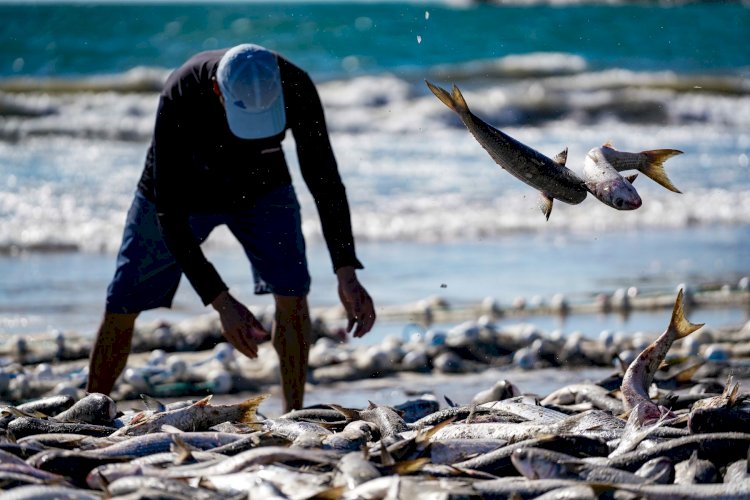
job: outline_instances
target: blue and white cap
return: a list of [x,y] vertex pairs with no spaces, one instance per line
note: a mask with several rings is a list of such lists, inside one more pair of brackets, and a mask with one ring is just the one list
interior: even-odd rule
[[244,139],[257,139],[270,137],[280,133],[285,129],[286,117],[279,65],[275,55],[263,47],[252,44],[241,44],[228,50],[221,59],[217,68],[216,79],[223,97],[229,128],[238,137]]

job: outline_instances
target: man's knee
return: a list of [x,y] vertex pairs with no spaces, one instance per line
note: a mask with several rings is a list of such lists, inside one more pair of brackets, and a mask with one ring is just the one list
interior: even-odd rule
[[119,329],[125,329],[132,328],[134,325],[139,313],[118,313],[107,311],[105,311],[102,324]]
[[287,318],[302,313],[309,314],[308,310],[307,295],[297,296],[290,296],[274,295],[275,303],[275,311],[277,320],[280,318]]

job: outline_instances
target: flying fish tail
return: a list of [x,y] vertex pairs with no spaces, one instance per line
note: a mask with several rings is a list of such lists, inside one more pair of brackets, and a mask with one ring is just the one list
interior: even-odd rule
[[449,108],[460,115],[468,113],[469,109],[467,104],[463,96],[457,86],[453,85],[452,93],[449,93],[448,91],[425,80],[428,87],[439,100]]
[[663,163],[668,159],[677,155],[682,154],[682,151],[671,149],[661,149],[657,150],[643,151],[641,154],[645,155],[648,160],[646,166],[640,169],[644,174],[667,189],[677,193],[682,193],[679,189],[675,187],[666,174]]
[[684,305],[683,296],[684,294],[681,288],[677,297],[675,303],[670,323],[668,328],[676,333],[676,339],[683,338],[704,326],[704,324],[692,324],[684,317]]

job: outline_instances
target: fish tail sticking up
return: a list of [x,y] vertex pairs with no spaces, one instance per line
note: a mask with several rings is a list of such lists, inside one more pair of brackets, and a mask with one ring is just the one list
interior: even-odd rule
[[262,402],[269,397],[269,394],[261,394],[261,395],[254,397],[248,399],[239,404],[242,412],[239,421],[243,423],[252,423],[257,421],[256,414],[257,409],[261,402]]
[[675,339],[684,338],[705,325],[703,324],[692,324],[684,317],[684,305],[683,296],[684,294],[681,288],[676,299],[669,327],[669,329],[676,333]]
[[457,86],[454,85],[451,93],[440,87],[433,84],[426,80],[425,82],[435,96],[449,108],[460,115],[468,113],[469,109],[467,104],[463,96]]
[[682,192],[672,184],[665,171],[663,163],[668,159],[677,155],[682,154],[682,151],[671,149],[660,149],[658,150],[651,150],[642,152],[648,159],[647,165],[641,170],[644,174],[667,189],[680,194]]

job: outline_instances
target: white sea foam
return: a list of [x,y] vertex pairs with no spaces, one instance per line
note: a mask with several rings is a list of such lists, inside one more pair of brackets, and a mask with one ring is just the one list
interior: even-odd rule
[[[736,77],[676,75],[668,72],[591,71],[579,57],[565,54],[538,54],[475,64],[495,68],[492,79],[473,79],[461,85],[470,107],[481,118],[550,157],[569,147],[569,168],[578,171],[587,150],[611,140],[622,151],[675,148],[685,153],[666,162],[667,174],[685,194],[670,193],[641,175],[636,183],[645,205],[632,213],[618,212],[590,198],[576,207],[557,202],[547,223],[537,207],[538,193],[499,168],[461,124],[458,118],[427,90],[422,80],[395,74],[373,75],[323,82],[319,86],[333,143],[350,199],[356,236],[366,240],[451,241],[476,240],[521,231],[540,231],[554,228],[575,231],[608,231],[644,227],[687,227],[693,224],[749,224],[750,90]],[[134,92],[164,77],[164,72],[143,69],[123,75],[68,83],[32,81],[25,89],[0,81],[0,174],[0,251],[16,248],[101,250],[114,251],[119,243],[122,224],[143,164],[158,98],[157,92]],[[306,214],[305,231],[310,239],[320,238],[318,218],[306,188],[297,188]],[[450,86],[451,78],[476,72],[468,65],[443,68],[439,85]],[[291,133],[284,145],[297,185],[301,187]]]

